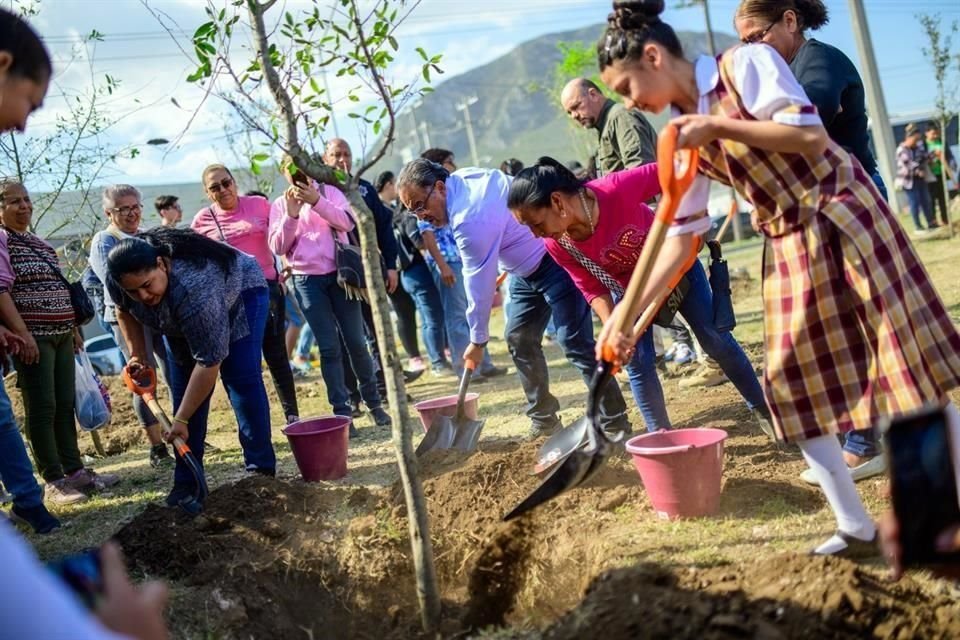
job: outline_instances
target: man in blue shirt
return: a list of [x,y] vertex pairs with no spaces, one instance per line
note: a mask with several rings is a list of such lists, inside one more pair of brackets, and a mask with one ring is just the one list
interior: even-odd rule
[[[463,275],[468,302],[467,317],[471,343],[463,354],[464,359],[480,365],[489,336],[489,320],[499,269],[512,274],[510,292],[513,309],[507,320],[506,339],[529,403],[527,414],[532,419],[531,435],[547,434],[560,426],[558,400],[549,393],[549,374],[541,343],[543,333],[552,311],[559,342],[569,360],[577,367],[588,383],[595,367],[593,329],[590,308],[566,272],[547,255],[543,242],[515,220],[506,205],[511,179],[500,171],[474,168],[463,169],[451,174],[440,165],[425,159],[417,159],[406,166],[397,178],[400,199],[420,220],[439,228],[450,227],[463,262]],[[611,432],[629,431],[624,400],[618,386],[612,379],[602,393],[600,412],[603,428]]]

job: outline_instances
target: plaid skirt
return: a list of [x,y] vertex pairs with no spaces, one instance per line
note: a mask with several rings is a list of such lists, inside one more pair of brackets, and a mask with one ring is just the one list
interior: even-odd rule
[[859,203],[835,201],[788,234],[766,240],[763,263],[763,284],[765,347],[764,389],[778,437],[788,442],[873,427],[879,419],[913,411],[934,400],[946,401],[946,392],[960,384],[960,337],[901,225],[884,204],[868,208]]

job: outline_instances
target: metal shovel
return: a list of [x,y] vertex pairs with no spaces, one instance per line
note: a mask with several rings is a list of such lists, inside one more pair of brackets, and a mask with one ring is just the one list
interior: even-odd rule
[[[134,393],[141,396],[160,424],[164,435],[170,434],[172,430],[172,424],[157,400],[155,394],[157,381],[155,372],[151,367],[141,365],[135,372],[131,372],[129,366],[123,369],[122,376],[127,387]],[[185,497],[180,500],[179,505],[184,511],[191,515],[198,515],[203,510],[203,501],[209,494],[204,472],[198,461],[185,441],[177,436],[173,441],[175,452],[188,467],[195,479],[195,490],[194,495]]]
[[[587,435],[590,422],[587,418],[580,418],[569,426],[551,435],[540,448],[534,470],[536,474],[542,473],[569,456],[575,450],[587,444]],[[689,258],[672,277],[668,284],[651,302],[635,324],[633,331],[635,335],[640,335],[646,331],[656,318],[659,310],[671,293],[678,285],[684,275],[698,258],[700,243],[696,242],[692,248]],[[612,442],[620,439],[609,437]]]
[[[661,133],[658,144],[658,171],[663,197],[636,266],[620,303],[627,313],[618,314],[618,324],[612,328],[615,336],[627,328],[629,319],[637,316],[641,310],[636,308],[638,298],[646,286],[656,260],[684,193],[696,176],[698,157],[697,150],[681,150],[678,157],[676,146],[678,131],[675,126],[667,125]],[[601,428],[597,419],[600,392],[616,371],[612,350],[605,347],[603,356],[596,369],[589,387],[587,413],[587,447],[575,450],[555,468],[532,493],[504,517],[505,521],[516,517],[585,482],[600,468],[609,450],[610,439]],[[679,158],[680,166],[674,164]]]
[[479,439],[480,433],[484,425],[484,421],[471,419],[465,415],[465,398],[475,365],[472,361],[465,361],[457,399],[456,413],[454,417],[440,415],[436,416],[416,450],[418,456],[428,451],[436,449],[456,449],[468,452],[474,450]]

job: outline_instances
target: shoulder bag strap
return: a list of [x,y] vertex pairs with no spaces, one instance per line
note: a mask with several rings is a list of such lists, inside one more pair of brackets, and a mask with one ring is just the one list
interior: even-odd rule
[[208,209],[221,237],[221,241],[226,244],[230,244],[227,240],[220,224],[217,217],[214,212],[211,205]]
[[575,246],[568,237],[564,235],[558,241],[561,246],[569,253],[585,268],[605,286],[609,289],[611,293],[621,299],[624,294],[624,288],[607,272]]

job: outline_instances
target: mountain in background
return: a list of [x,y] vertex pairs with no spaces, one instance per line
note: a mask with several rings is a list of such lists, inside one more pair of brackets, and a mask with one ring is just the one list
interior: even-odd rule
[[[454,152],[459,166],[473,165],[462,109],[456,107],[476,96],[477,101],[468,107],[481,166],[497,167],[506,158],[515,157],[530,165],[540,156],[550,155],[564,162],[576,159],[585,165],[596,146],[596,132],[583,130],[561,110],[556,89],[565,79],[555,79],[555,70],[563,55],[558,46],[562,42],[579,42],[592,48],[603,32],[604,24],[596,24],[585,28],[542,36],[521,44],[500,58],[436,85],[416,108],[406,110],[397,117],[396,140],[389,154],[370,170],[366,177],[371,180],[380,171],[388,169],[397,172],[404,163],[417,156],[426,146],[448,148]],[[708,51],[705,33],[681,31],[677,34],[689,59]],[[719,33],[714,35],[717,47],[722,51],[738,41],[731,35]],[[666,118],[653,117],[657,129]]]

